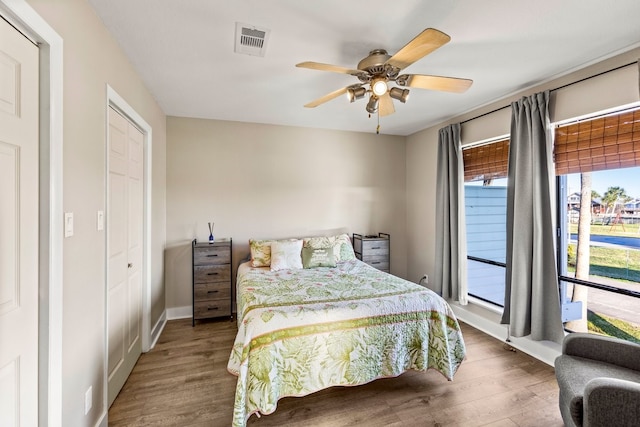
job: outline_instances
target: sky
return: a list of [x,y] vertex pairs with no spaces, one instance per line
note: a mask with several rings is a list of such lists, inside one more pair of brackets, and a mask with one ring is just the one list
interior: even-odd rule
[[[602,196],[606,192],[608,188],[617,186],[623,188],[628,196],[634,198],[640,198],[640,167],[628,168],[592,172],[592,188]],[[580,192],[580,174],[570,174],[568,177],[568,195],[576,192]]]

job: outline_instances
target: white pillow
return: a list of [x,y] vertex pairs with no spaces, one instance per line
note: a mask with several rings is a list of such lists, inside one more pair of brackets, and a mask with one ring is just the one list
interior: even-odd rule
[[272,243],[271,248],[271,271],[276,271],[286,269],[303,269],[301,253],[303,242],[302,240],[290,240],[288,241],[277,241]]

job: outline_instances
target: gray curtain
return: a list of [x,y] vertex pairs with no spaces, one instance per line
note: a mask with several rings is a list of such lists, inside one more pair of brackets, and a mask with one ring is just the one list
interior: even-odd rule
[[549,95],[547,91],[523,98],[512,104],[512,112],[508,170],[507,209],[507,244],[505,294],[505,306],[501,323],[510,325],[510,335],[518,337],[529,335],[534,340],[548,340],[560,343],[564,336],[561,318],[556,259],[555,225],[554,176],[548,109]]
[[437,169],[436,226],[436,254],[435,291],[447,299],[457,301],[463,305],[467,305],[467,260],[464,191],[464,174],[462,153],[460,137],[460,124],[453,124],[439,130],[438,164]]

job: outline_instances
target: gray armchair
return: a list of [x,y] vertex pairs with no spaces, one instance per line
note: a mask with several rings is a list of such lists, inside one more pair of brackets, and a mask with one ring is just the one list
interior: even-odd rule
[[555,359],[555,372],[559,387],[559,404],[562,417],[566,426],[600,426],[615,427],[640,425],[640,345],[619,339],[584,333],[573,333],[566,336],[563,342],[562,354]]

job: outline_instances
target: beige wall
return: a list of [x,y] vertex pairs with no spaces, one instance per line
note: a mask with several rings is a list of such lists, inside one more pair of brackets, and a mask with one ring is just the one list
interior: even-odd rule
[[[638,67],[635,63],[640,56],[640,49],[635,49],[530,89],[507,97],[501,100],[440,124],[408,136],[406,145],[407,167],[407,229],[412,231],[407,236],[407,275],[412,278],[427,274],[432,275],[435,271],[435,241],[427,236],[434,236],[435,228],[435,218],[436,182],[438,130],[451,123],[461,123],[497,109],[500,110],[462,124],[461,135],[463,145],[469,143],[507,134],[510,130],[510,108],[499,109],[524,96],[544,90],[552,90],[550,105],[551,122],[563,120],[639,101],[638,74]],[[633,64],[609,73],[599,74],[632,63]],[[598,77],[580,81],[593,75]]]
[[[105,232],[96,230],[96,212],[105,209],[105,126],[106,84],[110,85],[153,127],[152,188],[152,325],[159,319],[165,308],[179,308],[191,305],[189,243],[192,238],[207,239],[207,221],[216,221],[215,235],[233,237],[235,262],[248,253],[247,240],[252,237],[283,237],[321,234],[389,232],[392,237],[392,273],[415,281],[425,273],[434,273],[434,218],[437,129],[448,123],[464,120],[505,105],[526,93],[559,86],[636,59],[640,54],[638,50],[583,71],[510,97],[406,138],[402,137],[171,117],[167,119],[109,33],[85,0],[27,0],[30,4],[64,40],[64,211],[75,213],[75,235],[64,240],[62,425],[93,426],[104,416],[105,321]],[[553,104],[551,109],[606,97],[609,91],[583,83],[579,102]],[[628,76],[618,80],[617,99],[638,99],[638,87],[628,87]],[[508,127],[494,115],[486,117],[486,126],[473,122],[486,135]],[[84,395],[89,386],[93,386],[93,409],[84,416]],[[471,124],[463,127],[463,140],[473,132]],[[166,296],[164,281],[166,259]]]
[[190,242],[193,238],[208,239],[208,221],[215,221],[214,234],[218,237],[233,237],[234,265],[249,253],[248,238],[277,238],[340,233],[369,233],[386,232],[391,234],[391,271],[397,275],[406,277],[405,177],[405,137],[211,120],[167,117],[167,253],[166,264],[167,308],[191,306],[191,255]]
[[[63,307],[62,426],[94,426],[106,413],[103,396],[105,361],[105,231],[97,231],[96,220],[97,210],[105,211],[105,156],[106,84],[111,85],[144,119],[153,128],[152,227],[154,234],[152,240],[152,325],[164,310],[163,268],[163,250],[165,239],[165,165],[166,117],[114,40],[85,0],[28,0],[30,4],[63,39],[64,58],[63,127],[63,170],[64,212],[74,212],[75,225],[74,236],[63,240]],[[93,409],[84,416],[84,395],[89,386],[93,387]]]

